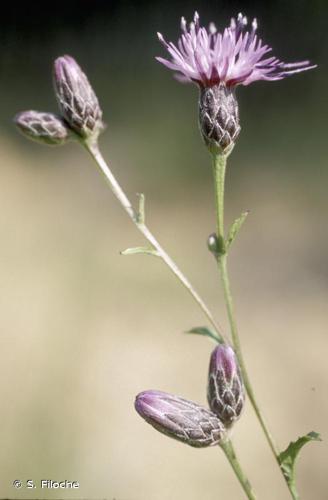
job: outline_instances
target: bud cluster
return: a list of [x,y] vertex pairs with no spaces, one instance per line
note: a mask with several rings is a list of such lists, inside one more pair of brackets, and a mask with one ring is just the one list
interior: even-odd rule
[[245,395],[243,383],[237,360],[233,349],[227,345],[220,345],[212,352],[210,364],[208,383],[208,401],[210,409],[203,407],[196,403],[184,399],[175,395],[153,390],[145,391],[139,394],[136,398],[135,407],[140,416],[161,433],[194,447],[206,447],[223,443],[227,438],[227,432],[235,421],[240,417],[245,401]]
[[87,77],[75,60],[70,55],[57,58],[54,64],[54,88],[61,115],[60,117],[51,113],[32,111],[24,111],[17,114],[14,120],[20,131],[29,138],[45,144],[56,145],[64,144],[68,140],[74,136],[82,140],[92,139],[96,140],[103,127],[102,117],[102,113],[97,97],[90,84]]

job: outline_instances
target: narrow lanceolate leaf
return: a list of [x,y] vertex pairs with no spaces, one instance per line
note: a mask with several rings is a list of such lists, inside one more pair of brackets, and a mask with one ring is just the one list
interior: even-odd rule
[[241,216],[234,221],[229,230],[228,235],[226,241],[226,248],[228,249],[233,242],[242,226],[246,218],[250,211],[246,211],[241,214]]
[[223,343],[223,339],[215,332],[209,328],[207,327],[195,327],[185,333],[194,334],[196,334],[209,337],[213,340],[218,343]]
[[159,257],[158,251],[149,247],[132,247],[120,252],[122,256],[123,255],[145,254]]
[[295,442],[291,442],[288,446],[284,451],[280,453],[279,457],[279,463],[284,475],[286,480],[290,487],[293,492],[295,499],[299,498],[296,488],[295,467],[295,463],[298,455],[302,447],[307,443],[311,441],[321,441],[321,436],[317,433],[312,431],[306,435],[298,438]]
[[226,438],[226,432],[223,425],[213,412],[191,401],[186,400],[178,396],[160,391],[150,390],[141,393],[136,397],[135,408],[139,415],[157,430],[162,433],[172,438],[194,447],[199,448],[217,445]]

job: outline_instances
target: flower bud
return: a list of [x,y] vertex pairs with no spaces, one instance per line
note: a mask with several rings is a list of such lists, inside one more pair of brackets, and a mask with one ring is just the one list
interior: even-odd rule
[[61,113],[68,124],[77,134],[83,138],[87,138],[93,135],[97,137],[103,127],[102,116],[102,112],[99,106],[98,100],[85,74],[77,63],[72,57],[66,55],[56,59],[54,65],[54,84],[56,95]]
[[164,392],[151,390],[140,393],[136,398],[135,407],[140,416],[160,432],[168,436],[185,443],[193,447],[206,447],[215,445],[225,438],[225,430],[223,425],[217,417],[212,412],[201,406],[195,403]]
[[219,84],[209,87],[205,86],[200,88],[199,108],[199,120],[200,130],[207,146],[212,153],[229,153],[233,148],[240,131],[238,105],[233,88],[229,88],[224,84]]
[[240,417],[245,401],[245,394],[243,382],[237,359],[234,351],[230,346],[222,344],[215,348],[211,356],[209,371],[208,388],[207,396],[209,405],[211,409],[224,425],[228,428]]
[[32,111],[24,111],[17,114],[14,119],[15,124],[24,135],[43,144],[54,145],[60,145],[65,143],[69,137],[69,131],[61,118],[51,113],[41,112],[30,110]]
[[219,254],[218,253],[218,239],[216,233],[211,233],[208,238],[207,243],[207,244],[209,251],[215,255]]
[[221,236],[217,237],[216,233],[211,233],[213,234],[210,234],[207,241],[207,245],[209,250],[213,255],[216,258],[221,255],[223,255],[226,251],[224,238],[220,235]]

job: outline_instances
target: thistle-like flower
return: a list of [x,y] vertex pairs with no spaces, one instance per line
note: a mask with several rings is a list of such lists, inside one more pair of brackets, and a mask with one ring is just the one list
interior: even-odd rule
[[177,440],[181,441],[193,447],[206,447],[216,445],[225,439],[226,435],[224,427],[216,415],[207,409],[191,401],[186,400],[174,395],[159,391],[149,390],[141,393],[136,397],[135,406],[136,410],[140,415],[144,419],[156,429],[162,433]]
[[75,60],[70,56],[66,55],[56,59],[54,65],[54,84],[56,96],[61,113],[68,124],[78,135],[85,139],[91,136],[97,137],[99,133],[103,128],[102,114],[97,97],[87,77]]
[[234,351],[229,345],[219,345],[212,353],[210,362],[208,384],[208,391],[207,395],[210,408],[217,416],[227,429],[240,417],[245,401],[245,392],[242,378],[238,362]]
[[214,23],[210,23],[208,31],[199,25],[199,16],[196,11],[193,22],[188,27],[185,18],[181,19],[182,34],[176,47],[172,42],[167,43],[162,35],[158,32],[158,37],[168,51],[172,59],[168,60],[159,57],[155,58],[167,67],[177,72],[176,76],[180,81],[196,83],[200,89],[199,116],[200,128],[205,142],[212,152],[227,152],[231,150],[240,132],[238,105],[233,91],[237,85],[247,85],[258,80],[279,80],[287,76],[316,67],[307,61],[291,63],[285,63],[273,56],[266,55],[273,49],[263,43],[256,33],[257,27],[257,19],[253,20],[251,30],[247,30],[247,18],[240,13],[236,19],[232,18],[229,27],[225,28],[222,34],[218,33]]
[[24,111],[17,114],[14,119],[14,122],[21,132],[29,138],[41,143],[49,145],[60,145],[66,143],[69,137],[69,132],[63,120],[58,116],[51,113],[34,111]]

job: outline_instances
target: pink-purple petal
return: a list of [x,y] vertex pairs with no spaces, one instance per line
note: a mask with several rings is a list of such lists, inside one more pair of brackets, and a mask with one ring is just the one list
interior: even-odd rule
[[208,29],[200,26],[198,12],[195,13],[193,22],[188,26],[184,17],[181,18],[182,35],[175,46],[172,42],[167,43],[163,36],[158,32],[159,40],[171,55],[172,61],[159,57],[155,58],[167,67],[180,74],[180,81],[192,81],[204,87],[216,85],[222,83],[232,86],[240,85],[247,85],[258,80],[277,80],[293,74],[315,68],[316,64],[311,66],[309,61],[304,61],[292,63],[285,63],[274,57],[263,57],[272,50],[268,45],[264,45],[256,33],[257,27],[257,20],[253,19],[250,30],[247,29],[247,18],[240,13],[236,18],[231,19],[230,26],[224,29],[223,34],[217,32],[214,23],[211,23]]

